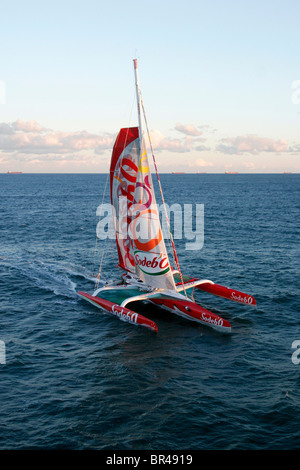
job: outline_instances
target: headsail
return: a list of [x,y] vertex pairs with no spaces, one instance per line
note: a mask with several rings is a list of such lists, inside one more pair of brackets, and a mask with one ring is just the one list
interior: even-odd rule
[[159,219],[159,212],[156,202],[147,154],[144,145],[141,153],[140,149],[139,128],[121,128],[116,140],[113,151],[110,170],[110,179],[111,201],[114,208],[114,219],[116,238],[120,267],[137,275],[142,281],[151,286],[169,289],[175,289],[175,285]]

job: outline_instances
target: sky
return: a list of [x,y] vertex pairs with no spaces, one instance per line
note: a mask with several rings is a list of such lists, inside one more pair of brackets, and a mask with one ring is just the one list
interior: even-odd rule
[[300,66],[299,58],[300,30],[299,26],[300,0],[191,0],[111,1],[93,0],[46,0],[2,0],[0,24],[0,172],[19,171],[30,173],[106,173],[109,169],[111,153],[115,137],[121,127],[137,126],[133,58],[138,58],[140,83],[155,156],[160,174],[175,171],[218,173],[233,171],[244,173],[300,173]]

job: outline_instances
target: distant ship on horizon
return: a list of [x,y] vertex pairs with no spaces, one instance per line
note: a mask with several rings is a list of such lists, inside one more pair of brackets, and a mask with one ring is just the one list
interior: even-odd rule
[[236,171],[225,171],[225,174],[240,174]]
[[173,171],[172,174],[185,174],[185,172],[177,172]]
[[18,171],[8,171],[7,174],[22,174],[22,172]]

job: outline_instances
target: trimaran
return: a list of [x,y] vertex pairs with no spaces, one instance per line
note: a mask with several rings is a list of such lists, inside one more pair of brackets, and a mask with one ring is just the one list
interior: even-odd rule
[[210,280],[189,277],[182,274],[173,240],[170,234],[175,266],[171,266],[161,227],[143,133],[142,120],[146,128],[163,203],[165,205],[151,142],[140,89],[137,62],[134,58],[134,66],[138,116],[138,126],[120,129],[113,148],[110,169],[110,192],[119,262],[118,266],[124,271],[119,280],[108,282],[95,290],[92,294],[80,291],[78,295],[94,305],[107,311],[126,321],[149,328],[155,332],[158,330],[155,322],[128,308],[128,304],[140,301],[147,301],[185,318],[213,328],[219,332],[230,333],[231,327],[228,321],[197,304],[193,299],[192,292],[196,288],[206,292],[248,305],[255,306],[256,302],[253,296],[241,292],[215,283]]

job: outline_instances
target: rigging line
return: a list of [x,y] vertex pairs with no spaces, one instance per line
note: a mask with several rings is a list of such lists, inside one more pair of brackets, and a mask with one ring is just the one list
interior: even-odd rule
[[116,262],[116,261],[114,257],[113,252],[112,240],[109,236],[109,242],[110,240],[109,247],[112,258],[114,265]]
[[[175,261],[174,251],[171,245],[170,239],[171,235],[172,235],[169,221],[167,221],[169,236],[167,237],[167,241],[170,253],[172,254],[174,264],[176,265],[176,259]],[[160,221],[162,227],[162,217],[160,214]],[[165,236],[164,238],[166,238]]]
[[[97,279],[96,288],[98,288],[101,276],[103,262],[104,256],[106,253],[106,251],[110,251],[113,261],[115,264],[115,259],[113,255],[112,240],[110,237],[110,236],[107,237],[105,238],[104,247],[103,247],[101,259],[97,276],[96,275]],[[109,239],[109,246],[107,250],[106,249],[107,242],[107,238]]]
[[188,298],[187,296],[181,271],[173,238],[170,228],[170,224],[167,212],[164,198],[161,184],[154,154],[148,125],[142,97],[140,97],[140,99],[143,111],[144,118],[147,130],[150,147],[154,164],[157,178],[163,203],[166,218],[169,229],[171,241],[175,259],[180,276],[183,288],[186,298]]
[[[103,204],[106,191],[106,189],[110,173],[109,171],[107,176],[104,190],[101,203],[100,208],[99,220],[100,222],[101,212]],[[96,254],[97,246],[97,242],[98,238],[96,233],[96,239],[94,251],[94,257]]]
[[98,288],[101,275],[103,260],[104,257],[106,244],[107,239],[106,237],[104,247],[102,253],[101,259],[99,267],[99,270],[97,276],[96,289]]
[[[105,251],[106,244],[106,240],[105,238],[104,248],[103,246],[101,261],[100,260],[100,265],[97,277],[96,289],[97,287],[98,289],[100,277],[101,276],[102,264]],[[108,172],[108,174],[106,178],[106,181],[103,194],[101,203],[100,208],[99,217],[99,221],[100,223],[101,213],[106,191],[108,180],[109,180],[110,172]],[[96,256],[97,246],[98,237],[96,232],[96,238],[94,252],[94,257]]]

